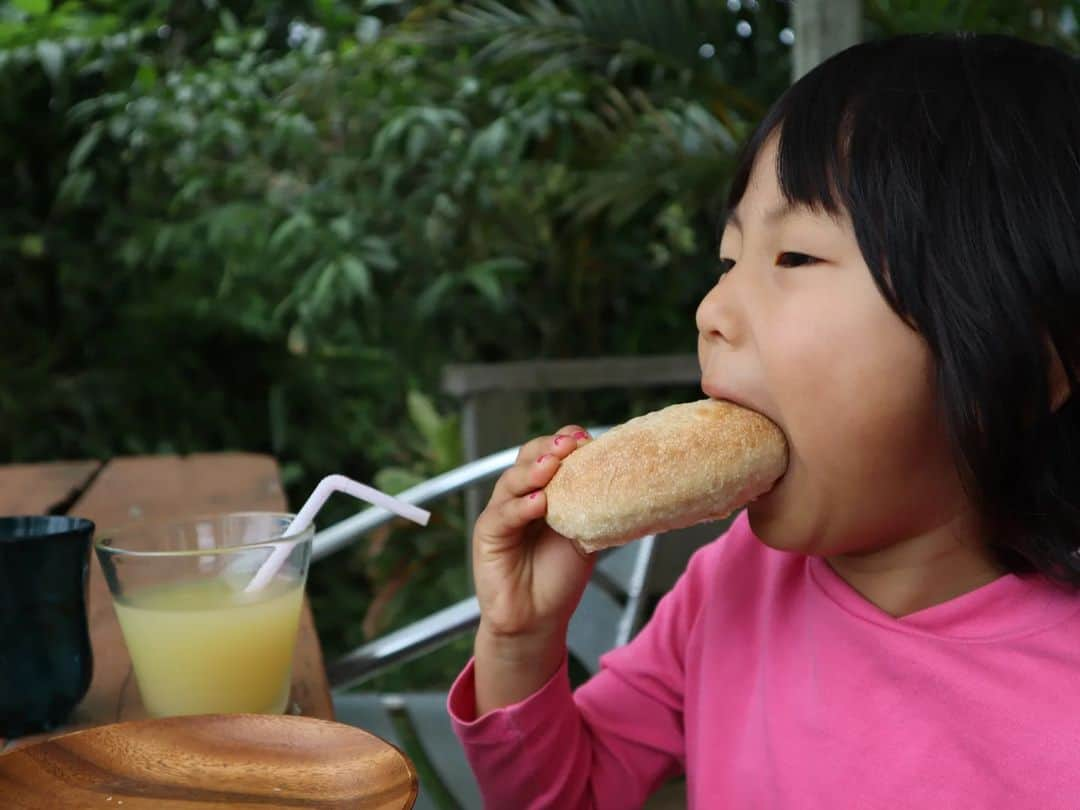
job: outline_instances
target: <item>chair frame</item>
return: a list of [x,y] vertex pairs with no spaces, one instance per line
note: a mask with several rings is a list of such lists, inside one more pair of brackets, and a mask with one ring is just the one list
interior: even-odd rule
[[[340,711],[352,719],[344,720],[374,731],[415,756],[431,796],[421,799],[425,808],[435,808],[432,797],[440,793],[461,807],[479,806],[479,792],[461,751],[446,751],[447,737],[453,738],[447,722],[432,725],[432,699],[442,707],[447,696],[434,692],[379,693],[347,691],[392,667],[415,659],[476,630],[482,616],[477,598],[472,596],[364,644],[327,665],[327,677]],[[581,604],[571,620],[567,639],[570,655],[589,671],[596,672],[603,651],[628,643],[640,626],[646,609],[657,537],[648,534],[631,545],[601,551]],[[419,484],[397,495],[402,501],[420,506],[490,480],[515,463],[520,447],[512,447],[468,463]],[[396,515],[374,506],[315,535],[313,560],[321,559],[341,549],[361,536],[395,519]],[[607,428],[591,428],[593,436],[601,435]]]
[[[332,690],[343,690],[368,680],[388,668],[421,656],[475,630],[481,620],[478,599],[474,596],[462,600],[427,617],[366,643],[327,665],[327,676]],[[409,488],[395,496],[407,503],[421,506],[495,477],[513,464],[520,446],[506,449],[468,463]],[[633,569],[626,578],[626,606],[617,628],[616,642],[621,645],[629,641],[641,621],[647,596],[648,578],[655,537],[651,535],[640,539],[643,553],[636,556]],[[318,533],[314,539],[312,559],[317,561],[345,547],[361,536],[395,519],[395,514],[379,507],[370,507],[356,515]],[[611,584],[612,579],[605,570],[602,557],[593,577],[602,585]],[[589,428],[591,436],[601,435],[608,427]]]

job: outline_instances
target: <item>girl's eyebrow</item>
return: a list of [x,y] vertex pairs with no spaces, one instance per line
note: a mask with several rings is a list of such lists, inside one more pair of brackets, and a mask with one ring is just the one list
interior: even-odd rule
[[[841,214],[818,210],[809,205],[798,202],[784,201],[770,209],[763,215],[763,222],[765,226],[770,227],[774,226],[780,221],[797,214],[804,214],[814,216],[824,216],[840,227],[844,227],[844,220]],[[721,221],[721,231],[728,225],[741,232],[743,231],[742,223],[735,209],[730,209]]]
[[[789,201],[785,201],[767,211],[764,216],[764,223],[769,226],[774,225],[781,220],[788,217],[803,207]],[[730,209],[725,218],[725,225],[729,225],[737,230],[742,231],[742,223],[735,209]]]

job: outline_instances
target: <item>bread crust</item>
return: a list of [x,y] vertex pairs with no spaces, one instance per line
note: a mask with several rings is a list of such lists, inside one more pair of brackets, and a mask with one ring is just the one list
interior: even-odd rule
[[787,468],[788,446],[781,430],[763,415],[722,400],[704,400],[674,405],[631,419],[575,450],[564,460],[546,488],[548,525],[571,540],[586,554],[648,535],[722,518],[772,487]]

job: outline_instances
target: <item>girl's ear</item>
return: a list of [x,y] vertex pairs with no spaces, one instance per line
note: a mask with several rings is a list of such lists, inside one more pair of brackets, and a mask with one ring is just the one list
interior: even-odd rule
[[[1056,413],[1073,395],[1073,389],[1060,356],[1051,339],[1047,338],[1046,342],[1049,359],[1049,385],[1051,412]],[[1073,379],[1078,376],[1074,370]]]

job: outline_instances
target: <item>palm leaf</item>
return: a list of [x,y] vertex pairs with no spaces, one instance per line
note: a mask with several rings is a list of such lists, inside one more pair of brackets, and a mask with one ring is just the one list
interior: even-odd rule
[[515,8],[499,0],[472,0],[449,11],[443,23],[430,26],[422,36],[427,42],[464,43],[480,46],[478,57],[499,64],[527,59],[534,70],[548,71],[567,66],[585,64],[608,66],[617,54],[632,61],[646,60],[675,69],[700,67],[699,50],[703,43],[731,39],[734,22],[726,3],[715,0],[570,0],[570,11],[563,11],[550,0],[530,0]]
[[699,103],[678,101],[669,108],[656,109],[642,93],[626,96],[612,88],[601,115],[609,125],[605,141],[594,144],[594,151],[608,157],[592,170],[583,186],[566,201],[566,213],[579,222],[605,216],[615,227],[625,223],[653,201],[677,199],[686,202],[691,209],[711,207],[730,175],[741,133],[733,130]]
[[429,44],[465,44],[477,47],[476,58],[481,61],[499,65],[528,58],[534,72],[546,73],[591,60],[596,45],[588,41],[579,19],[562,11],[549,0],[538,0],[524,4],[520,12],[496,0],[474,0],[460,7],[451,9],[444,20],[432,22],[415,32],[416,37]]

